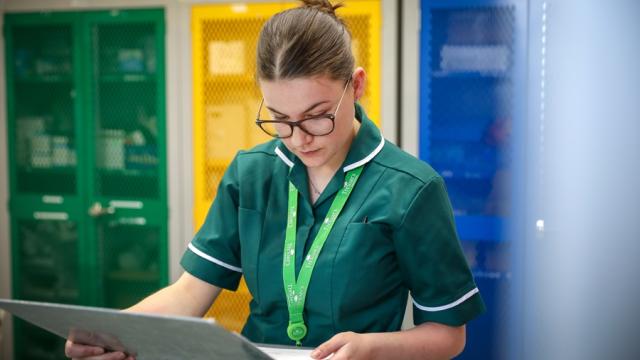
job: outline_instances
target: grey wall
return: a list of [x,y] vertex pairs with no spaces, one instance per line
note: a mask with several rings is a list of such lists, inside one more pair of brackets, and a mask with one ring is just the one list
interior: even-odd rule
[[519,186],[524,194],[524,207],[516,211],[522,222],[520,237],[522,241],[515,258],[519,266],[515,296],[519,299],[515,327],[507,334],[505,343],[520,344],[511,349],[510,359],[640,359],[640,342],[637,335],[640,317],[640,282],[637,277],[640,267],[640,64],[640,2],[632,0],[593,1],[575,0],[531,0],[531,14],[529,131],[520,138],[527,151],[525,155],[527,176]]

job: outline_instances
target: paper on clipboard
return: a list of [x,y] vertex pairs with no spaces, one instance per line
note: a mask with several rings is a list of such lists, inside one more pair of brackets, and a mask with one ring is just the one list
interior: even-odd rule
[[135,355],[137,360],[161,360],[188,359],[192,360],[233,359],[237,360],[252,359],[278,359],[287,360],[308,359],[310,350],[291,349],[268,346],[262,346],[262,350],[238,334],[231,333],[211,321],[198,318],[144,314],[125,312],[109,309],[39,302],[0,299],[0,308],[18,317],[59,336],[83,343],[100,346],[111,351],[124,351],[129,354]]
[[270,356],[274,359],[279,360],[307,360],[311,359],[310,355],[313,349],[302,349],[285,347],[281,347],[261,346],[263,345],[257,347]]

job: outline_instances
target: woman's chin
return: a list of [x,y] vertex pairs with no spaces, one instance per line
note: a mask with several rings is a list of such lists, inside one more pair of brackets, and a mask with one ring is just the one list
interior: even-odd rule
[[317,161],[305,159],[301,158],[302,163],[308,168],[316,168],[320,167],[325,164],[324,163],[323,161]]
[[314,150],[316,151],[302,152],[298,152],[297,155],[302,162],[308,167],[315,167],[320,166],[326,162],[321,150]]

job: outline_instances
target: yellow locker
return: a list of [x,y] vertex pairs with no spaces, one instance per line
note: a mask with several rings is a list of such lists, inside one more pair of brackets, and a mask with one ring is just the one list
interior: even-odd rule
[[[275,3],[196,5],[192,9],[193,98],[194,120],[193,133],[194,175],[194,224],[196,228],[200,227],[213,200],[219,182],[226,168],[238,150],[246,149],[270,139],[254,123],[261,95],[254,76],[256,48],[260,27],[270,16],[285,9],[298,6],[296,2],[273,2]],[[345,21],[353,34],[353,48],[357,66],[364,67],[368,75],[368,87],[361,101],[369,116],[380,124],[380,97],[381,19],[380,0],[347,0],[344,7],[336,11]],[[208,313],[229,330],[240,331],[248,315],[248,304],[251,298],[243,280],[239,290],[233,294],[225,290]]]

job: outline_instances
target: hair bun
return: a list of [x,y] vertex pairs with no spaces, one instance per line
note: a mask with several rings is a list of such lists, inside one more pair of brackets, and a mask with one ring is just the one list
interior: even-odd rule
[[329,0],[300,0],[304,4],[300,7],[307,8],[312,8],[330,15],[337,18],[335,10],[345,5],[341,3],[335,4],[337,5],[332,5]]

